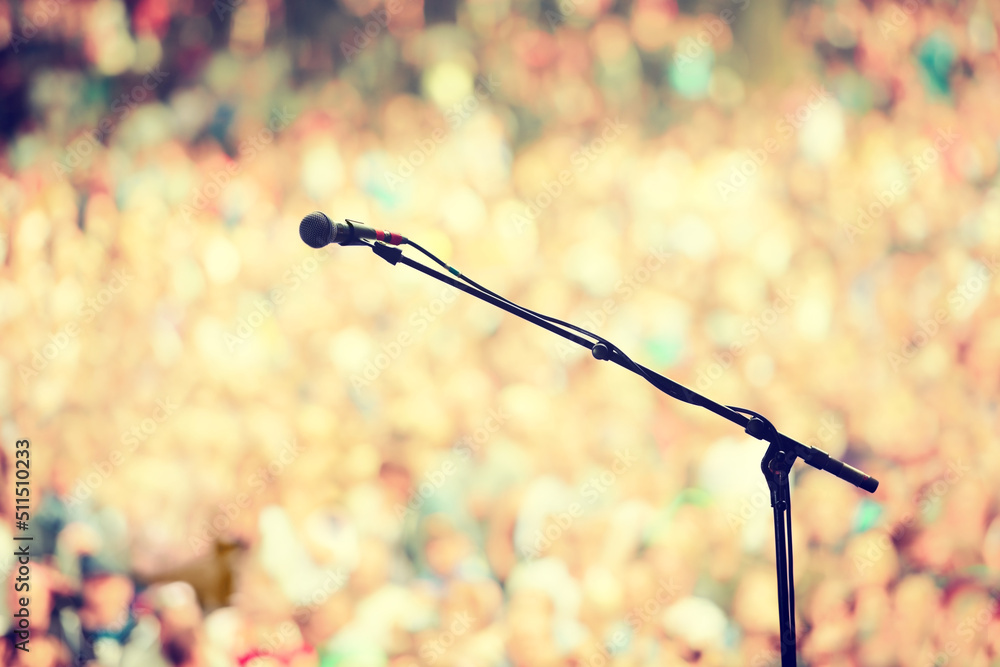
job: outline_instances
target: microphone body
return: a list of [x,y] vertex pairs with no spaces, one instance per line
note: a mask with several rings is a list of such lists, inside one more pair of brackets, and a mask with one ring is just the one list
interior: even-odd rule
[[364,239],[380,241],[393,245],[399,245],[407,242],[406,238],[397,233],[375,229],[359,222],[345,219],[345,222],[332,221],[323,213],[318,211],[305,216],[300,224],[300,237],[308,245],[314,248],[320,248],[332,243],[344,246],[351,245],[358,245]]

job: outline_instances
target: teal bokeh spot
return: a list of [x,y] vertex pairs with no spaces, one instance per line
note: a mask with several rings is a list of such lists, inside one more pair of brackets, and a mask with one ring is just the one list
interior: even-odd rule
[[347,645],[329,649],[320,649],[320,667],[386,667],[388,660],[383,651],[376,647],[361,645]]
[[619,622],[608,631],[603,645],[610,656],[615,657],[626,654],[628,652],[633,641],[634,633],[633,628],[628,624],[624,622]]
[[854,72],[849,72],[839,77],[832,86],[836,98],[847,108],[859,114],[868,113],[875,105],[875,98],[876,92],[874,84],[863,76]]
[[372,182],[364,189],[368,194],[377,201],[382,208],[386,210],[393,210],[402,206],[402,199],[397,192],[393,192],[387,185],[376,182]]
[[923,503],[920,508],[921,513],[925,522],[931,523],[937,520],[942,514],[944,506],[943,499],[938,496],[927,498]]
[[956,51],[954,46],[948,38],[939,32],[935,32],[926,39],[920,48],[917,59],[921,69],[921,76],[927,89],[936,95],[946,96],[950,94],[950,85],[948,76],[956,57]]
[[679,358],[682,347],[681,341],[674,339],[659,338],[647,341],[645,345],[647,353],[658,366],[673,366]]
[[869,499],[862,499],[858,505],[854,517],[854,532],[861,533],[866,531],[874,527],[883,513],[882,506],[878,503]]
[[400,176],[397,170],[399,164],[394,164],[388,156],[382,154],[368,153],[361,158],[355,169],[355,182],[360,189],[377,202],[385,210],[393,210],[398,208],[402,205],[404,198],[404,193],[411,185],[408,178]]
[[712,495],[703,489],[691,487],[683,490],[671,505],[672,513],[675,513],[682,505],[689,504],[695,505],[701,507],[706,507],[712,504]]
[[[710,82],[715,55],[710,47],[702,47],[695,42],[691,42],[686,50],[683,46],[671,61],[668,70],[668,79],[672,88],[682,96],[689,99],[700,99],[706,96]],[[690,48],[693,43],[698,49]]]

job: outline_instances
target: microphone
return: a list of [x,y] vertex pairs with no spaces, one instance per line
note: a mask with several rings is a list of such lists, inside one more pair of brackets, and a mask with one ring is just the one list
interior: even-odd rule
[[399,234],[375,229],[356,221],[333,222],[323,213],[318,211],[309,214],[301,220],[299,231],[301,239],[308,245],[314,248],[321,248],[331,243],[342,245],[359,245],[361,239],[372,239],[394,245],[398,245],[409,242],[406,238]]

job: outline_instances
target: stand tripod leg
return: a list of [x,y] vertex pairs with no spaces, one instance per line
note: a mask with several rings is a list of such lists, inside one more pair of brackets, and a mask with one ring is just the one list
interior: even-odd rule
[[773,512],[774,519],[780,632],[781,667],[797,667],[796,648],[794,594],[794,582],[792,576],[792,556],[790,499],[787,475],[779,472]]
[[794,576],[792,534],[792,522],[790,502],[790,493],[787,483],[785,487],[786,521],[787,528],[786,533],[787,557],[788,583],[788,603],[789,609],[788,622],[790,631],[789,635],[793,643],[792,648],[793,661],[795,658],[795,646],[796,632],[795,609]]

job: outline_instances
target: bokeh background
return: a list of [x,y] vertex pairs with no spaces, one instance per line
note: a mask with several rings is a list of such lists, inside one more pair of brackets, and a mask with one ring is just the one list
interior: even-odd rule
[[778,665],[772,518],[759,465],[765,446],[712,414],[667,398],[640,379],[532,326],[361,248],[308,249],[297,236],[298,220],[314,209],[405,234],[504,296],[607,336],[637,360],[720,402],[760,411],[788,435],[826,450],[882,480],[873,495],[798,463],[792,483],[800,659],[805,665],[1000,665],[1000,438],[1000,200],[997,196],[1000,74],[995,1],[562,0],[378,1],[184,0],[0,1],[0,429],[4,544],[14,544],[14,441],[31,440],[32,652],[11,648],[15,561],[3,548],[2,665],[584,666]]

